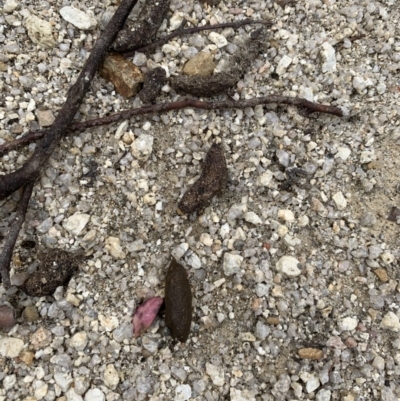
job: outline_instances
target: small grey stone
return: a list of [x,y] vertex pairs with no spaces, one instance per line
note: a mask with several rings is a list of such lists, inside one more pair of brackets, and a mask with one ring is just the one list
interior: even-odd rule
[[186,401],[190,399],[192,395],[192,391],[190,385],[184,384],[182,385],[178,385],[175,390],[175,396],[174,401]]
[[103,392],[99,389],[95,388],[87,391],[87,392],[84,399],[86,401],[103,401],[105,400],[105,396]]
[[240,272],[240,267],[243,260],[243,257],[239,255],[228,252],[224,254],[223,267],[224,273],[229,276],[230,275]]
[[83,230],[90,219],[90,215],[88,214],[76,212],[76,213],[72,215],[63,221],[63,227],[71,234],[75,236],[78,236]]
[[329,390],[321,389],[321,391],[320,389],[316,395],[316,401],[330,401],[331,399],[331,390]]
[[153,148],[154,137],[151,135],[147,134],[143,134],[134,140],[131,146],[131,151],[132,155],[138,159],[138,160],[145,161],[149,158],[152,152]]

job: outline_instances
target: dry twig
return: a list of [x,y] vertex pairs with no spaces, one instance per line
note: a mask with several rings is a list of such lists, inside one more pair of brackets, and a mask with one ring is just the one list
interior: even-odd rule
[[10,224],[8,233],[5,238],[2,255],[1,253],[0,257],[0,269],[1,277],[3,284],[6,289],[10,287],[11,283],[10,278],[10,264],[14,247],[20,230],[25,219],[25,216],[33,189],[34,185],[34,181],[32,181],[25,185],[23,189],[22,195],[17,208],[15,216],[13,220]]
[[78,109],[105,54],[110,47],[119,31],[124,24],[129,14],[137,0],[122,0],[120,5],[100,37],[94,46],[86,63],[77,79],[75,84],[69,89],[66,101],[57,116],[51,127],[45,131],[44,138],[36,148],[29,160],[20,168],[14,172],[1,177],[0,182],[0,200],[5,198],[26,184],[34,181],[63,136],[67,132]]

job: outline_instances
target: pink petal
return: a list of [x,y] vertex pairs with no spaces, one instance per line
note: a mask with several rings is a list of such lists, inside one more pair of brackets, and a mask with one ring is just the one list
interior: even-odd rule
[[138,307],[133,316],[134,337],[137,338],[141,336],[151,325],[157,315],[160,308],[163,303],[163,298],[159,297],[154,297],[149,299],[144,303]]

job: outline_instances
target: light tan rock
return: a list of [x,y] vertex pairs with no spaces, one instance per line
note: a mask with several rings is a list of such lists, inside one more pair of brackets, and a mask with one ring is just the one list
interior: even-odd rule
[[300,358],[305,359],[317,360],[321,360],[323,356],[323,351],[319,349],[313,348],[303,348],[298,350],[298,354]]
[[136,95],[139,89],[139,85],[144,79],[142,72],[136,65],[124,58],[121,54],[116,53],[112,53],[107,55],[99,71],[101,77],[113,83],[117,92],[124,97],[128,98]]
[[213,56],[209,53],[203,52],[199,52],[184,65],[183,71],[186,75],[195,76],[211,76],[215,68],[215,65],[213,61]]

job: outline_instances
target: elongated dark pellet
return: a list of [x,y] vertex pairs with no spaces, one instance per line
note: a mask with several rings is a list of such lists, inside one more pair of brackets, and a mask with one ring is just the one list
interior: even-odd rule
[[185,214],[190,214],[200,210],[206,206],[216,194],[221,194],[226,187],[228,178],[226,162],[221,144],[216,144],[214,143],[208,152],[203,162],[203,169],[200,177],[193,185],[183,196],[178,205],[178,212]]
[[187,273],[184,267],[173,258],[168,270],[166,278],[165,295],[165,316],[166,324],[170,331],[173,338],[185,343],[189,335],[192,317],[192,295]]

